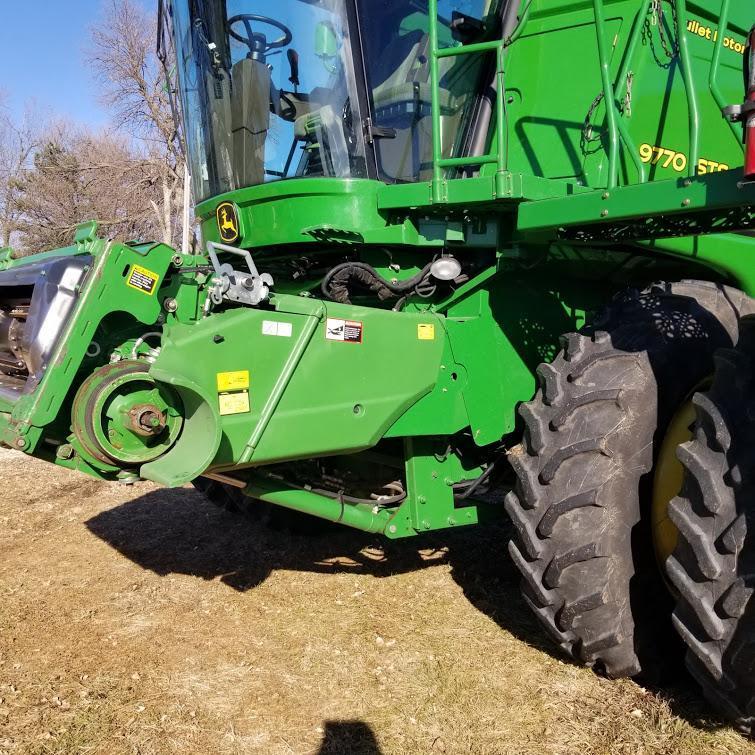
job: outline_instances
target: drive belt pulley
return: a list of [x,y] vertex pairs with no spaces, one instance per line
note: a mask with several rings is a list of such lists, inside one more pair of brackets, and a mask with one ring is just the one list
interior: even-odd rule
[[136,360],[126,360],[100,368],[87,378],[78,391],[73,404],[72,429],[83,450],[96,459],[110,465],[133,467],[153,461],[168,451],[179,437],[183,424],[181,401],[170,388],[155,381],[149,374],[149,363]]

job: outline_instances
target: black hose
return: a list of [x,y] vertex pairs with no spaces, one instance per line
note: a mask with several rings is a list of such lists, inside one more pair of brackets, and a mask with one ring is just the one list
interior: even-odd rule
[[349,283],[356,282],[376,294],[381,301],[407,293],[424,281],[431,269],[432,262],[428,263],[423,269],[409,279],[396,283],[386,280],[371,266],[362,262],[345,262],[331,269],[323,280],[321,287],[323,295],[330,300],[345,304],[351,304],[349,287]]
[[398,504],[402,502],[407,498],[406,493],[376,498],[364,499],[324,489],[312,487],[311,488],[301,487],[300,489],[304,490],[345,503],[353,505],[380,505],[385,506]]
[[462,492],[454,496],[458,500],[464,500],[471,496],[491,475],[495,468],[498,460],[491,462],[481,475],[464,488]]
[[[487,77],[487,83],[484,87],[471,122],[469,132],[466,137],[466,147],[462,153],[472,156],[480,156],[484,154],[489,136],[489,131],[492,120],[495,102],[498,96],[504,97],[506,92],[498,92],[497,65],[491,60],[486,73]],[[506,40],[512,35],[518,26],[519,14],[522,4],[522,0],[509,0],[501,10],[501,39]]]

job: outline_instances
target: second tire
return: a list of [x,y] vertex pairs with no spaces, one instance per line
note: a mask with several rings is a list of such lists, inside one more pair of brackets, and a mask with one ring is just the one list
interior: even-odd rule
[[629,291],[618,296],[594,325],[563,337],[563,350],[552,363],[539,367],[540,389],[534,399],[520,408],[525,428],[524,442],[509,455],[517,476],[516,488],[507,496],[506,507],[517,533],[509,545],[510,554],[521,573],[524,598],[561,649],[577,661],[616,677],[637,675],[659,642],[652,622],[668,622],[662,583],[653,555],[648,512],[654,460],[670,418],[701,382],[713,372],[713,352],[738,341],[738,316],[755,308],[753,301],[740,292],[710,282],[688,281],[654,285],[643,291]]

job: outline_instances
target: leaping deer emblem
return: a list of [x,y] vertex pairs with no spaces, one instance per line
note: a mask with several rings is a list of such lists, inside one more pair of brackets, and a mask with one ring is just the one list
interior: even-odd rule
[[234,212],[231,207],[227,205],[223,205],[218,208],[218,224],[221,237],[226,241],[233,241],[239,236],[238,227],[238,222]]

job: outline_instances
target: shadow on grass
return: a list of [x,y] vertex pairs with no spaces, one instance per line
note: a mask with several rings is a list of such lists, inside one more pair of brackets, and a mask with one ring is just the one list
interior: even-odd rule
[[[519,590],[519,574],[506,553],[506,544],[511,534],[504,524],[433,533],[408,540],[395,541],[334,525],[315,535],[300,535],[269,529],[265,524],[213,507],[195,489],[156,490],[91,518],[86,524],[91,532],[141,567],[159,575],[184,574],[207,580],[218,580],[241,593],[257,587],[275,570],[368,574],[379,579],[422,569],[442,563],[450,565],[452,576],[473,606],[520,640],[560,660],[564,660],[522,600]],[[712,730],[728,725],[712,716],[688,676],[672,678],[668,684],[647,686],[666,700],[675,714],[699,729]],[[329,722],[320,754],[342,752],[336,738],[355,737],[366,743],[363,748],[347,752],[380,753],[376,744],[370,745],[363,722]]]
[[371,728],[365,723],[361,721],[325,721],[324,726],[324,732],[321,746],[316,755],[343,755],[347,753],[351,755],[381,755],[381,751]]

